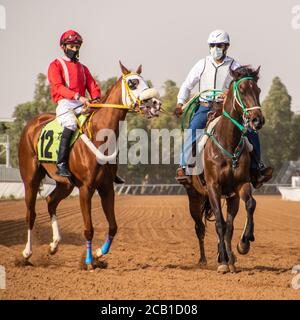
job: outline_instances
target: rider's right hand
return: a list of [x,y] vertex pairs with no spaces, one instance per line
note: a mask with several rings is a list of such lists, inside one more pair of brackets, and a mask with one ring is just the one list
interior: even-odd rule
[[85,97],[81,96],[79,99],[80,102],[85,106],[89,103],[89,99]]
[[180,117],[183,113],[183,108],[182,110],[183,104],[179,103],[180,104],[177,104],[174,114],[178,117]]

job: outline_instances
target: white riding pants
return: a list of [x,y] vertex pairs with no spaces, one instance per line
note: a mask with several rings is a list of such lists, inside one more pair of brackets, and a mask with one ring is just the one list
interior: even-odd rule
[[56,114],[58,122],[64,127],[65,127],[73,131],[77,130],[77,124],[76,115],[80,114],[82,110],[82,107],[78,107],[82,104],[80,101],[74,100],[65,99],[61,99],[58,103],[56,110]]

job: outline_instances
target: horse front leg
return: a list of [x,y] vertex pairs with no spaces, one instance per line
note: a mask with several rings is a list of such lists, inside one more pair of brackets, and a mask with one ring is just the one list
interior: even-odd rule
[[80,204],[84,222],[85,229],[84,231],[84,235],[86,239],[86,251],[85,264],[87,269],[89,270],[93,269],[92,243],[93,236],[94,234],[94,230],[92,222],[91,211],[91,201],[94,191],[95,190],[92,190],[86,186],[82,186],[79,191],[80,195],[79,194],[80,200]]
[[237,249],[240,254],[243,255],[247,255],[250,250],[250,240],[252,243],[255,239],[254,234],[254,212],[256,208],[256,200],[253,198],[250,184],[249,183],[245,185],[244,185],[241,192],[241,196],[244,202],[245,202],[245,206],[247,213],[247,218],[245,224],[244,230],[242,234],[241,238],[237,245]]
[[239,209],[239,205],[240,199],[238,195],[234,195],[236,196],[227,199],[227,216],[226,227],[225,238],[226,252],[227,250],[229,268],[232,273],[236,272],[235,264],[236,260],[236,258],[233,252],[232,251],[232,247],[231,245],[234,228],[234,220]]
[[108,234],[104,243],[100,249],[99,247],[96,251],[96,256],[99,258],[109,252],[112,242],[117,232],[117,225],[115,217],[115,194],[114,189],[112,181],[109,185],[100,187],[97,190],[101,200],[103,210],[109,225]]
[[219,239],[218,246],[218,259],[219,265],[217,271],[220,273],[225,273],[229,272],[228,262],[228,258],[225,245],[224,236],[226,229],[226,224],[223,217],[221,205],[221,192],[219,187],[213,184],[208,184],[208,192],[210,203],[215,215],[216,221],[215,226],[217,234]]

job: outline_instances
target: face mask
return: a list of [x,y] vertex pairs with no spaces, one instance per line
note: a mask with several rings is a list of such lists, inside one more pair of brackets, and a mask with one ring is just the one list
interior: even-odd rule
[[70,49],[66,49],[65,52],[66,56],[73,61],[78,61],[79,57],[79,50],[75,51],[74,51]]
[[222,59],[223,55],[224,55],[223,50],[223,49],[216,47],[214,47],[210,49],[211,56],[216,60],[218,60]]

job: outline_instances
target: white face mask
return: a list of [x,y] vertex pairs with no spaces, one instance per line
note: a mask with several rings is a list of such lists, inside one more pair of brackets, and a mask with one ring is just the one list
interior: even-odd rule
[[216,60],[220,60],[223,56],[224,54],[223,49],[219,48],[215,46],[216,47],[210,48],[210,53],[212,57]]

